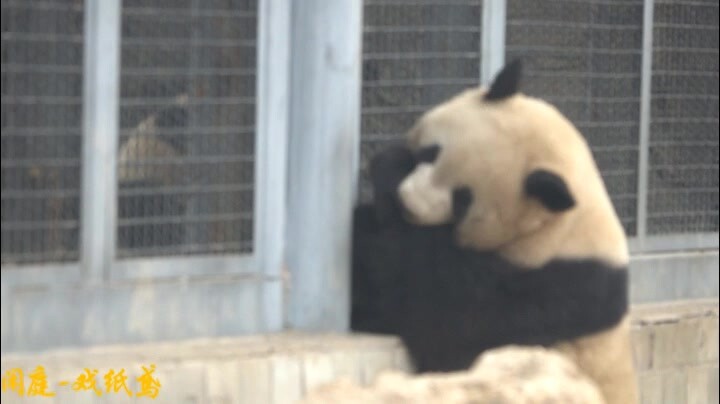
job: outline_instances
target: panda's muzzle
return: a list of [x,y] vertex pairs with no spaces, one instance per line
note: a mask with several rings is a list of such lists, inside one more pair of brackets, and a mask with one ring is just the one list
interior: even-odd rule
[[397,192],[405,213],[406,220],[412,223],[420,225],[437,225],[460,222],[464,219],[473,201],[473,195],[469,187],[450,188],[435,183],[435,162],[441,150],[440,146],[434,145],[422,148],[415,152],[416,167],[402,181],[399,185]]
[[406,222],[418,225],[436,225],[452,223],[458,223],[464,219],[473,201],[473,194],[467,186],[454,189],[434,185],[434,164],[441,153],[441,146],[437,145],[426,146],[414,151],[401,143],[386,148],[374,156],[370,163],[370,177],[375,197],[375,208],[380,223],[393,222],[392,218],[403,217]]

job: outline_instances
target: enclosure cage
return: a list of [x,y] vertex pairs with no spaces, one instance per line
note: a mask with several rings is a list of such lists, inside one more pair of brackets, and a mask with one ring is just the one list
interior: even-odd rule
[[[484,0],[353,0],[296,4],[286,0],[2,0],[2,350],[61,345],[275,331],[304,322],[291,317],[335,306],[333,299],[347,300],[347,286],[324,295],[322,278],[342,283],[347,278],[331,273],[345,262],[351,200],[337,195],[336,185],[353,184],[352,198],[370,198],[366,164],[373,152],[401,136],[425,110],[464,89],[488,81],[506,59],[522,58],[525,63],[524,92],[552,101],[586,136],[628,235],[634,257],[663,252],[690,257],[697,252],[718,249],[719,78],[718,2],[713,0]],[[312,169],[332,172],[334,182],[311,179]],[[346,305],[333,310],[341,317],[339,328],[347,322]],[[312,125],[331,133],[331,139],[318,136]],[[326,198],[318,212],[309,198]],[[306,234],[315,230],[331,234],[318,239]],[[295,292],[287,292],[288,266]],[[147,306],[155,307],[145,318],[137,313]],[[673,282],[691,285],[674,271]],[[127,325],[139,317],[144,330]],[[337,213],[338,221],[315,227]],[[658,292],[664,298],[686,297],[678,294]],[[309,244],[312,256],[298,250]],[[286,263],[295,259],[302,271]],[[301,303],[288,308],[287,300]]]

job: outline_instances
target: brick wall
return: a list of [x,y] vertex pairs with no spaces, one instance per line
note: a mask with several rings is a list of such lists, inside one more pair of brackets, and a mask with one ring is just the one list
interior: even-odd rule
[[664,305],[635,306],[634,310],[633,341],[636,362],[638,367],[640,388],[643,403],[691,403],[695,404],[718,403],[718,300],[713,301],[695,301]]

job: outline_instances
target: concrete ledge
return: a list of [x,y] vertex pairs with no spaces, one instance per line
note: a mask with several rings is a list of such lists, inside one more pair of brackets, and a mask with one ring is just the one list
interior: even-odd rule
[[[74,381],[85,369],[98,369],[97,385],[104,390],[103,375],[110,370],[126,369],[129,389],[136,392],[139,387],[135,378],[141,375],[141,366],[157,365],[155,375],[163,385],[155,403],[291,403],[303,397],[311,389],[340,377],[345,377],[358,384],[367,385],[383,370],[409,370],[409,365],[403,346],[397,338],[387,336],[290,333],[232,338],[217,338],[56,350],[38,353],[14,353],[1,356],[2,372],[19,367],[27,375],[39,365],[44,366],[51,391],[58,392],[54,399],[44,398],[37,402],[61,403],[129,402],[127,397],[113,393],[98,398],[91,392],[76,392],[56,384],[62,380]],[[675,302],[670,304],[648,304],[632,306],[633,323],[632,332],[634,355],[638,368],[643,403],[671,402],[676,403],[718,403],[718,299]],[[12,393],[7,391],[1,394],[3,403],[22,402]]]
[[[99,398],[89,391],[78,392],[57,385],[59,381],[74,381],[86,368],[98,370],[97,385],[104,391],[103,375],[110,370],[125,369],[128,376],[128,388],[135,393],[140,388],[135,378],[141,375],[142,366],[156,365],[155,375],[163,386],[154,402],[180,403],[291,403],[301,398],[311,389],[340,377],[344,377],[361,384],[368,384],[384,369],[408,370],[409,366],[402,343],[395,337],[355,335],[283,333],[271,335],[230,338],[218,338],[173,342],[104,346],[81,349],[56,350],[35,354],[9,354],[2,357],[2,372],[15,368],[21,368],[26,376],[26,388],[29,382],[27,376],[39,365],[44,366],[51,391],[57,392],[55,399],[43,398],[42,403],[91,403],[112,401],[128,402],[128,398],[122,394],[111,393]],[[2,392],[2,403],[23,402],[13,392]]]

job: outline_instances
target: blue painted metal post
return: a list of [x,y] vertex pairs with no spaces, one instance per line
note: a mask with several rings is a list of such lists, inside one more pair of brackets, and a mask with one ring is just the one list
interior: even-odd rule
[[85,19],[83,126],[82,183],[81,218],[81,260],[88,282],[99,283],[108,276],[109,269],[115,256],[117,189],[117,156],[119,125],[120,42],[121,0],[92,0],[86,2]]
[[331,1],[309,0],[293,3],[291,91],[288,190],[288,214],[287,263],[291,277],[289,296],[287,302],[288,326],[295,329],[345,331],[349,324],[349,292],[351,214],[355,191],[359,148],[361,71],[362,0],[341,0]]
[[483,0],[481,47],[480,83],[486,86],[492,79],[502,68],[504,64],[505,54],[506,6],[506,0]]
[[277,331],[282,330],[284,317],[281,279],[283,270],[286,232],[286,202],[288,131],[288,96],[290,80],[290,50],[291,0],[260,0],[258,40],[257,101],[255,196],[255,213],[254,232],[256,263],[264,275],[273,280],[264,280],[260,297],[260,316],[263,320],[262,331]]

